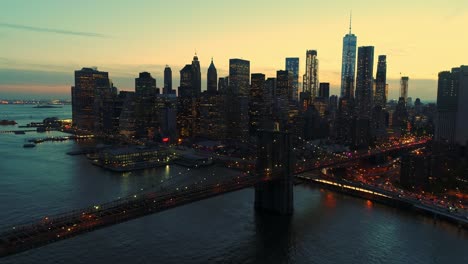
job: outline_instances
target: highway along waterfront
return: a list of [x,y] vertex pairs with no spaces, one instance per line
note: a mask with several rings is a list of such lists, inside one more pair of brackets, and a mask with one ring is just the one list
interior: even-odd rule
[[320,173],[305,173],[295,176],[299,179],[304,181],[304,183],[317,184],[330,190],[366,199],[369,201],[373,201],[403,209],[410,209],[414,211],[420,212],[433,217],[435,222],[437,219],[447,221],[454,224],[458,227],[468,229],[468,218],[465,211],[461,214],[448,211],[446,209],[425,203],[420,200],[411,198],[396,192],[393,192],[372,186],[364,185],[351,181],[331,179],[323,179],[320,175]]

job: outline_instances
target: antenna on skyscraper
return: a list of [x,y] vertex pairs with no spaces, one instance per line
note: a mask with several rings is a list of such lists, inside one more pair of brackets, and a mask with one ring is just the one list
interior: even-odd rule
[[349,30],[349,34],[351,34],[352,30],[351,32],[352,28],[352,9],[350,12],[350,17]]

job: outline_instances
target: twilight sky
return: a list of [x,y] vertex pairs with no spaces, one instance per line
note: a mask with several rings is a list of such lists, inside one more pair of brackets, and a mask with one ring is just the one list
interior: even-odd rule
[[[304,61],[306,49],[317,49],[320,62],[319,81],[331,83],[333,94],[338,94],[340,81],[342,38],[348,32],[349,12],[353,11],[353,32],[358,36],[358,46],[375,46],[374,75],[378,55],[386,53],[388,67],[387,78],[390,85],[390,98],[397,98],[400,73],[410,76],[409,96],[430,100],[436,97],[436,81],[438,72],[468,63],[468,0],[462,0],[371,0],[333,0],[323,1],[301,0],[276,1],[250,0],[223,1],[217,0],[124,1],[66,0],[0,0],[0,98],[68,98],[73,80],[73,71],[88,66],[98,66],[99,70],[108,71],[116,86],[122,90],[133,90],[135,77],[142,71],[149,71],[157,80],[158,86],[162,86],[163,80],[162,76],[164,65],[169,64],[173,71],[175,89],[179,83],[179,71],[185,64],[190,63],[196,50],[202,66],[202,78],[206,79],[206,71],[212,56],[218,71],[218,76],[227,76],[229,58],[243,58],[251,61],[251,73],[261,72],[271,77],[275,76],[276,70],[284,69],[284,57],[300,57],[300,74],[304,73]],[[202,90],[206,89],[206,80],[202,81]]]

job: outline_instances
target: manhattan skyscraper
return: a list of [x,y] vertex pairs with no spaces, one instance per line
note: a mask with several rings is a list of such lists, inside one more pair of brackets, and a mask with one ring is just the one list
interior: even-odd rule
[[207,89],[208,93],[213,94],[217,92],[217,81],[218,83],[217,71],[212,58],[211,63],[208,69],[207,76]]
[[153,78],[150,73],[146,72],[140,72],[139,77],[135,79],[135,93],[139,96],[154,96],[159,93],[159,89],[158,91],[156,84],[156,79]]
[[93,131],[95,124],[95,120],[97,101],[97,96],[101,94],[105,94],[105,91],[111,89],[111,84],[108,72],[97,71],[97,68],[82,68],[84,69],[75,71],[75,85],[71,88],[72,110],[72,115],[73,125],[86,130]]
[[250,76],[250,61],[239,59],[229,59],[229,89],[228,102],[226,107],[227,109],[227,128],[228,132],[227,135],[229,138],[242,140],[248,138],[249,132],[249,116]]
[[371,110],[372,104],[372,97],[373,75],[374,51],[374,46],[364,46],[358,48],[358,65],[356,83],[356,95],[357,111],[358,117],[365,118],[369,118]]
[[305,73],[303,77],[303,92],[307,93],[312,102],[317,95],[319,86],[318,69],[318,64],[317,51],[315,50],[307,50],[306,53],[306,66]]
[[232,90],[234,94],[238,94],[241,96],[249,96],[250,74],[250,61],[245,60],[241,59],[229,59],[229,85]]
[[400,92],[400,98],[403,98],[406,105],[408,102],[408,93],[409,81],[409,77],[405,76],[403,77],[401,77],[400,85],[401,83]]
[[172,71],[171,69],[167,64],[164,70],[164,81],[163,94],[168,94],[172,93]]
[[378,105],[385,109],[387,100],[387,95],[386,74],[387,70],[386,55],[380,55],[378,58],[377,70],[376,77],[376,86],[374,102],[376,106]]
[[293,58],[286,58],[285,67],[286,65],[285,69],[293,74],[293,76],[291,96],[294,101],[298,101],[299,72],[299,58],[295,57]]
[[359,47],[358,52],[356,87],[356,118],[353,140],[356,147],[361,148],[367,148],[371,142],[371,127],[370,125],[373,96],[373,73],[374,51],[374,46],[365,46],[363,47]]
[[450,71],[444,71],[439,73],[438,78],[437,107],[437,114],[435,139],[440,142],[446,142],[451,144],[456,143],[462,145],[468,144],[468,126],[466,121],[466,117],[468,113],[468,108],[466,102],[468,98],[468,66],[462,66],[454,68]]
[[266,115],[265,107],[267,102],[264,102],[265,84],[265,75],[260,73],[255,73],[251,75],[250,101],[249,110],[249,133],[254,136],[259,128],[261,128],[262,122],[265,119]]
[[351,29],[351,19],[350,17],[349,33],[344,36],[343,41],[342,61],[341,80],[341,90],[340,97],[352,98],[354,95],[355,71],[356,55],[357,39],[356,35],[352,34]]
[[195,54],[194,58],[193,56],[192,67],[192,86],[194,94],[199,95],[201,92],[201,77],[200,62],[199,62],[197,54]]

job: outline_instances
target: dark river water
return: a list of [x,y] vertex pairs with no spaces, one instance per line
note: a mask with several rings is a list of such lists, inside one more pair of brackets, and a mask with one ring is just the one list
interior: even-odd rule
[[[0,259],[1,263],[341,263],[468,263],[468,233],[449,224],[435,221],[431,218],[332,192],[311,186],[295,186],[295,212],[290,218],[257,213],[253,210],[254,192],[251,188],[201,201],[92,232],[12,256]],[[46,142],[26,150],[22,146],[27,139],[62,134],[57,132],[39,134],[34,132],[24,135],[0,134],[0,225],[3,229],[19,223],[70,210],[97,204],[131,194],[154,185],[188,184],[206,177],[224,177],[237,173],[220,167],[213,167],[189,171],[185,168],[173,166],[131,173],[112,173],[91,165],[85,156],[69,156],[64,153],[78,148],[87,142]],[[0,119],[14,119],[21,125],[52,116],[71,118],[70,106],[53,109],[36,109],[29,105],[0,105]],[[1,126],[1,130],[12,130],[14,126]]]

